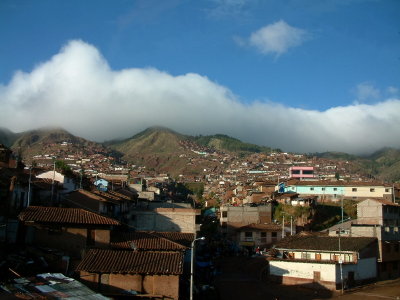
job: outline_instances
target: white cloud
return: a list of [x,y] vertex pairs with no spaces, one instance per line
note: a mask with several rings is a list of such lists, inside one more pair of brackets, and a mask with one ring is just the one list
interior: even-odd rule
[[324,112],[287,107],[271,102],[255,102],[243,105],[229,89],[218,84],[201,75],[192,73],[176,76],[152,68],[138,69],[112,70],[96,48],[82,41],[71,41],[61,51],[46,62],[39,65],[30,73],[17,72],[9,84],[0,86],[0,105],[2,112],[0,126],[6,127],[14,131],[21,131],[46,126],[60,126],[82,137],[100,141],[121,137],[129,137],[150,126],[163,125],[184,134],[207,134],[224,133],[246,141],[281,148],[286,151],[312,152],[317,151],[344,151],[354,153],[366,153],[385,146],[400,147],[400,119],[398,115],[400,108],[400,99],[393,98],[371,105],[366,104],[332,108]]
[[356,93],[357,101],[365,102],[379,99],[381,97],[381,93],[379,89],[377,89],[374,85],[370,83],[364,82],[365,83],[358,84],[356,88]]
[[288,51],[288,49],[301,45],[304,41],[308,39],[308,34],[305,30],[293,27],[288,25],[285,21],[281,20],[277,22],[266,26],[252,33],[248,41],[249,45],[256,47],[261,53],[266,54],[274,54],[279,55],[283,54]]
[[212,0],[210,1],[214,4],[213,6],[208,12],[209,16],[213,17],[214,18],[219,18],[227,16],[238,15],[246,14],[246,6],[248,6],[250,2],[254,2],[251,0]]
[[395,96],[399,94],[399,90],[398,88],[393,86],[389,86],[386,91],[389,95]]

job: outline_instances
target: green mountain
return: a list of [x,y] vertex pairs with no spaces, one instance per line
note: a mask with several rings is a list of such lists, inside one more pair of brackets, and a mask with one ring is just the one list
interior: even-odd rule
[[19,134],[15,133],[11,131],[6,128],[0,128],[0,144],[2,144],[8,147],[11,147],[16,139],[19,137]]
[[325,152],[321,153],[317,153],[309,154],[309,156],[315,156],[319,158],[332,159],[342,160],[346,160],[351,161],[359,159],[359,157],[358,156],[342,152]]
[[133,157],[140,153],[176,153],[182,152],[181,150],[180,141],[186,139],[186,137],[169,129],[161,127],[151,127],[135,135],[130,138],[120,141],[113,141],[105,143],[108,146],[119,151],[125,155],[125,157]]
[[369,170],[371,174],[383,180],[388,181],[400,181],[400,150],[392,148],[384,148],[366,157],[362,163],[363,167]]
[[75,136],[61,128],[42,128],[9,135],[3,134],[11,131],[3,130],[0,131],[0,142],[11,148],[12,151],[22,156],[23,160],[27,161],[31,161],[33,156],[41,154],[47,154],[57,156],[68,153],[69,154],[78,154],[81,156],[85,156],[96,153],[105,153],[108,155],[114,155],[111,151],[101,144],[87,140],[83,138]]
[[214,169],[218,167],[218,163],[207,158],[199,156],[191,150],[197,149],[199,145],[194,145],[187,136],[182,135],[164,127],[151,127],[127,139],[120,141],[111,141],[106,143],[107,146],[123,154],[123,159],[137,165],[144,166],[149,170],[164,173],[168,173],[175,177],[181,174],[190,174],[197,175],[202,173],[203,169]]
[[375,152],[370,155],[366,156],[358,156],[340,152],[333,152],[315,153],[310,155],[322,158],[338,160],[342,160],[351,161],[353,165],[353,171],[371,176],[381,180],[389,182],[393,182],[400,181],[400,150],[392,148],[383,148]]
[[245,143],[235,138],[230,137],[226,135],[220,134],[205,136],[197,136],[193,138],[193,141],[201,145],[208,147],[213,148],[219,151],[228,152],[247,152],[251,153],[270,152],[271,148],[255,145],[256,144]]

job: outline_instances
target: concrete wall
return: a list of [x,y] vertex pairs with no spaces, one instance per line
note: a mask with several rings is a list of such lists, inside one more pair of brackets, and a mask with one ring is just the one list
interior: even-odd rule
[[[382,186],[346,186],[345,189],[345,195],[343,195],[347,198],[351,198],[355,197],[360,198],[382,198],[387,199],[392,197],[392,188],[390,188]],[[356,191],[352,190],[356,188]]]
[[255,207],[245,206],[241,207],[227,206],[221,206],[221,212],[226,211],[228,216],[222,220],[225,222],[232,223],[242,223],[246,224],[259,223],[270,223],[272,218],[272,210],[271,205],[264,205]]
[[[340,277],[341,279],[340,265],[337,264],[305,262],[283,261],[270,261],[270,274],[273,279],[280,279],[283,284],[294,285],[316,283],[316,281],[321,285],[329,289],[336,289],[337,284],[341,283]],[[343,280],[348,281],[349,272],[353,272],[355,282],[360,282],[377,279],[377,271],[376,258],[360,259],[357,264],[343,264],[342,267]],[[319,272],[319,280],[315,280],[315,272]]]
[[196,233],[197,229],[196,222],[196,215],[200,214],[200,210],[177,208],[178,209],[164,208],[159,208],[154,211],[132,211],[130,214],[130,225],[134,226],[136,230],[155,231],[168,231],[179,232]]
[[392,196],[392,188],[388,187],[380,186],[336,186],[298,185],[294,185],[292,186],[288,186],[285,188],[285,192],[295,192],[301,195],[317,195],[321,198],[325,198],[335,200],[335,199],[348,198],[364,199],[371,198],[379,198],[391,200]]
[[240,232],[239,235],[239,243],[242,242],[254,242],[254,246],[256,247],[267,244],[273,244],[282,239],[282,231],[277,229],[276,233],[276,237],[272,238],[272,232],[266,231],[266,237],[264,238],[261,237],[261,231],[252,231],[252,237],[251,239],[245,236],[245,231]]

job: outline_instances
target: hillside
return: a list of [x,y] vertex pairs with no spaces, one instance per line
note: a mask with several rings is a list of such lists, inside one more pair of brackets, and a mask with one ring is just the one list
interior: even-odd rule
[[199,146],[190,142],[190,138],[163,127],[151,127],[135,135],[128,139],[121,141],[113,141],[105,143],[107,146],[123,154],[123,159],[134,164],[145,166],[150,170],[154,170],[160,172],[164,172],[176,176],[183,173],[197,175],[202,173],[203,169],[214,169],[218,167],[219,163],[197,154],[192,150],[198,150]]
[[0,135],[0,143],[3,143],[12,149],[16,153],[20,154],[25,162],[31,161],[33,156],[46,154],[51,155],[58,156],[64,153],[75,154],[83,157],[95,153],[105,153],[108,155],[113,155],[115,154],[101,144],[86,140],[86,139],[75,136],[61,128],[42,128],[11,135],[11,138],[3,141]]
[[192,140],[201,145],[208,147],[213,148],[218,151],[231,152],[247,152],[251,153],[270,152],[271,148],[255,145],[256,144],[245,143],[237,139],[221,134],[215,134],[217,135],[203,136],[196,136]]
[[320,158],[325,158],[339,160],[344,160],[351,161],[353,165],[353,171],[379,179],[384,181],[393,182],[400,181],[400,150],[391,148],[382,148],[381,150],[377,151],[370,155],[361,157],[345,153],[337,152],[330,152],[310,154]]
[[16,139],[19,137],[19,134],[15,133],[11,131],[6,128],[0,128],[0,144],[2,144],[8,147],[11,147]]
[[114,142],[107,142],[106,145],[123,153],[125,157],[134,157],[138,153],[148,152],[151,153],[168,153],[172,152],[177,153],[182,152],[182,148],[180,144],[181,140],[185,139],[185,137],[173,131],[166,128],[158,127],[153,127],[145,130],[135,135],[130,138],[120,141]]

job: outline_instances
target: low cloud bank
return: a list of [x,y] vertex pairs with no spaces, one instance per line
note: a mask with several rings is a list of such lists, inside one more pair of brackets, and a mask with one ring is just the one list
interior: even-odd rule
[[7,85],[0,85],[0,105],[2,113],[0,125],[17,132],[45,126],[60,126],[74,134],[93,140],[101,141],[130,136],[150,126],[161,125],[181,133],[193,135],[223,133],[248,142],[280,148],[286,151],[303,152],[330,151],[342,151],[352,153],[368,153],[386,146],[400,148],[400,119],[397,114],[400,110],[400,99],[394,98],[374,104],[355,104],[344,107],[333,107],[323,112],[287,107],[271,102],[254,102],[250,104],[241,103],[238,99],[228,88],[211,81],[207,77],[191,73],[179,76],[174,76],[156,69],[128,69],[116,71],[111,69],[106,61],[95,47],[82,41],[76,40],[70,42],[48,61],[36,66],[31,73],[17,72]]

